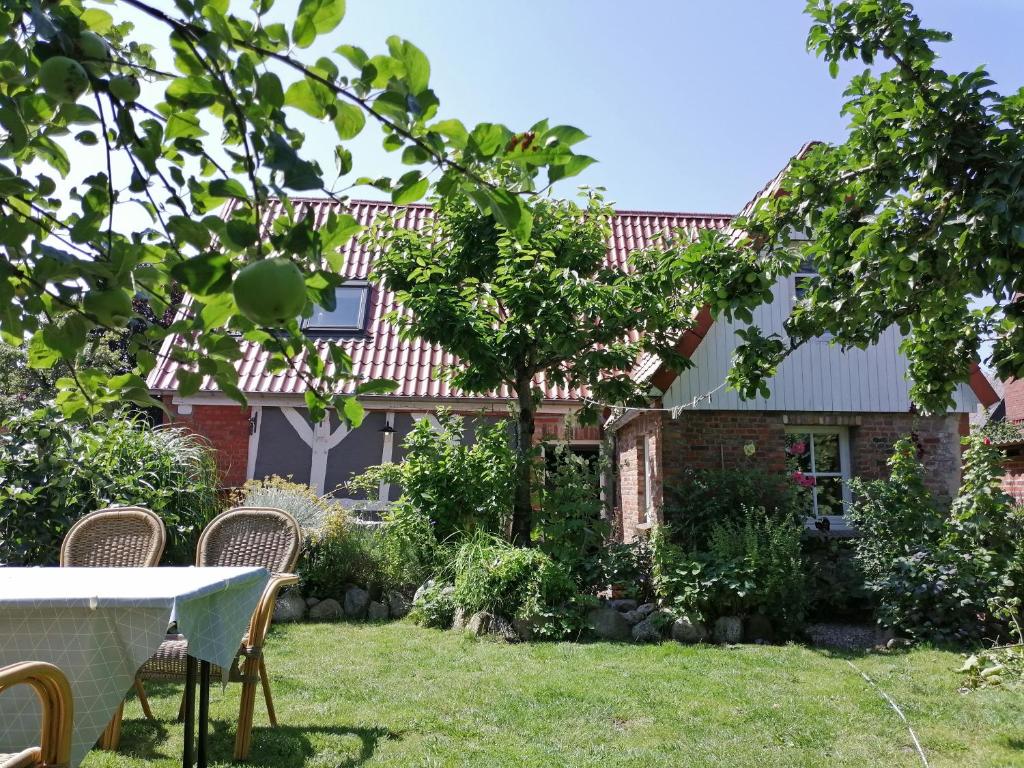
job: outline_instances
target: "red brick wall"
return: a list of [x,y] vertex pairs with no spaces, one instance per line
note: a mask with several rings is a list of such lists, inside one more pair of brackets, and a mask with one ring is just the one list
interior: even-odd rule
[[234,487],[242,485],[246,481],[250,432],[251,408],[237,405],[194,405],[190,414],[179,413],[180,406],[173,405],[169,398],[164,401],[171,412],[170,422],[186,426],[209,440],[213,447],[223,487]]
[[[624,541],[630,541],[636,538],[643,525],[659,521],[663,499],[664,473],[662,450],[662,413],[652,412],[638,415],[619,429],[616,433],[616,454],[618,489],[617,522],[619,531]],[[647,473],[651,473],[652,499],[646,500]],[[648,460],[645,467],[643,445],[646,440],[648,447]],[[648,509],[654,514],[648,516]]]
[[1002,482],[1002,487],[1004,491],[1014,498],[1020,503],[1024,504],[1024,446],[1017,446],[1006,449],[1007,459],[1004,464],[1005,472]]
[[[663,483],[671,484],[688,469],[755,468],[770,472],[782,472],[785,468],[784,436],[786,428],[792,426],[847,426],[849,431],[852,474],[867,478],[884,477],[887,473],[886,463],[895,441],[905,434],[914,433],[922,449],[922,461],[926,470],[926,481],[934,492],[947,499],[955,493],[960,478],[959,416],[922,417],[911,414],[861,413],[802,413],[693,410],[685,412],[676,420],[661,412],[640,415],[616,431],[620,528],[625,541],[634,538],[642,519],[643,471],[639,441],[642,435],[653,435],[657,446],[653,460],[656,486],[654,502],[660,513]],[[752,442],[756,450],[752,457],[747,457],[743,447]]]
[[1005,383],[1004,395],[1005,411],[1005,416],[1006,420],[1024,422],[1024,379],[1011,379]]

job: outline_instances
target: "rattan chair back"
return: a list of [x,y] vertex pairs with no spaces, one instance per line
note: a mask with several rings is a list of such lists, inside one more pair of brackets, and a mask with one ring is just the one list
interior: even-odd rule
[[88,514],[79,519],[68,532],[62,544],[60,566],[91,567],[152,567],[158,564],[166,543],[166,532],[162,520],[152,511],[143,507],[128,506],[102,509]]
[[197,549],[197,566],[263,567],[272,573],[287,573],[293,570],[297,562],[302,544],[301,528],[292,515],[280,509],[257,507],[236,507],[220,514],[209,523],[201,535]]
[[69,765],[73,716],[72,694],[66,677],[58,667],[44,662],[23,662],[0,668],[0,692],[17,685],[27,685],[35,691],[42,708],[42,726],[39,746],[26,749],[19,753],[0,755],[0,765],[12,768],[42,768]]

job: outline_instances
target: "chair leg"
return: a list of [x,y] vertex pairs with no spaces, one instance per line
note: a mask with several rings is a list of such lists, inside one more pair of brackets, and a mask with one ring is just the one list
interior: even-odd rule
[[262,654],[259,659],[259,673],[267,710],[270,724],[273,727],[277,727],[278,723],[272,697],[269,679]]
[[123,701],[119,705],[112,718],[104,730],[99,740],[98,745],[100,749],[111,751],[117,751],[119,744],[121,732],[121,725],[123,714]]
[[150,720],[154,720],[156,719],[153,713],[141,680],[136,679],[134,683],[134,688],[142,708],[145,717]]
[[259,673],[259,663],[257,658],[248,657],[242,667],[242,674],[243,680],[233,760],[237,761],[247,759],[250,748],[257,680],[256,678]]

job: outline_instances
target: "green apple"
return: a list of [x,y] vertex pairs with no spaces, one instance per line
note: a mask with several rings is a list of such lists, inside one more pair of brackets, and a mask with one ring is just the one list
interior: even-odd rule
[[137,78],[131,75],[113,76],[109,81],[108,87],[111,94],[120,100],[126,102],[134,102],[139,96],[141,91],[139,82]]
[[87,72],[76,60],[63,56],[53,56],[42,63],[39,72],[39,82],[45,92],[50,96],[60,102],[74,102],[87,90],[89,82]]
[[255,323],[264,326],[279,326],[298,316],[306,304],[306,287],[302,273],[293,262],[283,258],[272,258],[261,260],[248,265],[239,272],[233,284],[233,292],[236,303],[243,315]]

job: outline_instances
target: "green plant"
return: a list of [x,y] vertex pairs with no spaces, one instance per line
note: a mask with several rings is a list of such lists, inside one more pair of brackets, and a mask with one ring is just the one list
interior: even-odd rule
[[702,550],[708,547],[712,531],[724,521],[743,519],[745,508],[760,507],[772,518],[801,517],[806,506],[800,503],[798,487],[786,476],[761,470],[753,466],[740,469],[702,470],[688,470],[678,482],[666,488],[665,521],[676,541],[686,548]]
[[595,585],[600,578],[600,555],[612,527],[604,517],[604,505],[601,498],[600,477],[601,468],[561,446],[547,446],[546,450],[554,454],[553,461],[548,462],[545,482],[539,491],[540,503],[534,518],[534,538],[537,545],[556,562],[565,566],[580,584]]
[[381,569],[389,586],[407,591],[418,586],[441,569],[445,550],[437,541],[430,518],[404,499],[393,504],[382,515],[384,523],[378,533],[380,539],[378,547]]
[[499,538],[479,533],[467,539],[459,548],[453,562],[455,604],[468,614],[485,611],[511,618],[531,620],[535,636],[562,637],[577,625],[573,620],[578,612],[574,605],[578,592],[577,586],[565,568],[538,549],[517,547]]
[[857,499],[851,510],[851,520],[864,534],[857,542],[857,557],[865,574],[867,587],[877,597],[879,621],[914,636],[942,640],[973,641],[1007,632],[1007,620],[992,608],[1019,600],[1024,582],[1024,534],[1019,513],[998,485],[1002,473],[1001,453],[988,437],[977,435],[967,440],[962,486],[947,515],[937,508],[923,483],[921,468],[912,442],[906,438],[898,441],[889,462],[891,473],[889,479],[854,483]]
[[727,520],[711,527],[707,550],[688,551],[674,542],[672,532],[659,525],[652,537],[655,591],[661,601],[681,613],[697,614],[709,621],[724,615],[748,616],[757,613],[769,618],[776,632],[782,635],[793,635],[799,630],[805,615],[807,587],[801,547],[802,527],[790,517],[772,517],[763,510],[747,507],[739,521]]
[[329,516],[342,510],[341,505],[328,496],[320,496],[308,485],[295,482],[275,475],[265,478],[256,480],[249,480],[232,494],[232,503],[238,506],[271,507],[281,509],[293,515],[303,529],[313,531],[321,529]]
[[404,441],[405,457],[401,464],[372,467],[349,482],[349,487],[375,494],[377,485],[383,477],[400,484],[403,490],[402,500],[430,517],[437,540],[442,542],[455,535],[480,530],[494,534],[504,530],[511,514],[516,457],[509,443],[507,421],[478,425],[473,446],[464,445],[464,419],[441,408],[437,414],[438,429],[433,428],[427,418],[417,421]]
[[431,582],[423,591],[414,602],[410,616],[416,623],[429,628],[447,629],[452,626],[456,609],[453,586],[440,582]]
[[654,596],[653,585],[652,545],[646,538],[638,538],[633,541],[625,543],[609,542],[602,548],[597,557],[597,566],[598,576],[594,583],[587,585],[597,592],[609,588],[621,589],[624,596],[646,602]]
[[864,575],[856,555],[856,544],[854,540],[829,536],[810,535],[803,538],[803,551],[808,573],[808,616],[821,621],[833,621],[841,619],[859,623],[872,618],[874,608],[871,596],[865,585]]
[[[536,486],[532,465],[536,411],[540,395],[533,381],[542,374],[548,385],[588,388],[594,398],[608,403],[645,400],[649,387],[628,374],[640,353],[653,353],[680,368],[689,362],[676,348],[677,333],[690,326],[697,305],[689,285],[680,279],[683,269],[678,254],[664,243],[631,254],[626,268],[608,267],[606,256],[612,210],[597,190],[586,190],[580,203],[537,194],[528,199],[532,225],[518,238],[507,224],[482,213],[475,195],[469,191],[435,200],[434,215],[412,230],[401,217],[383,219],[367,233],[366,243],[379,253],[374,273],[403,306],[390,317],[405,333],[438,344],[458,360],[442,373],[463,391],[482,393],[506,386],[516,400],[518,461],[513,489],[512,538],[518,544],[529,545],[533,531],[532,515]],[[497,165],[495,175],[501,184],[515,183],[516,169]],[[584,137],[579,131],[558,131],[569,144]],[[595,416],[589,405],[584,415]]]
[[341,598],[349,586],[372,587],[388,588],[381,566],[379,533],[376,529],[357,523],[343,510],[337,510],[328,515],[322,527],[307,537],[303,554],[299,562],[298,570],[303,593],[323,598],[330,597]]
[[153,428],[137,416],[126,414],[88,423],[70,422],[48,408],[9,419],[0,433],[0,562],[15,564],[54,564],[58,558],[60,543],[68,527],[83,514],[102,507],[122,504],[148,506],[162,518],[169,534],[163,562],[171,564],[194,563],[194,547],[200,531],[219,509],[217,469],[207,442],[182,427]]

